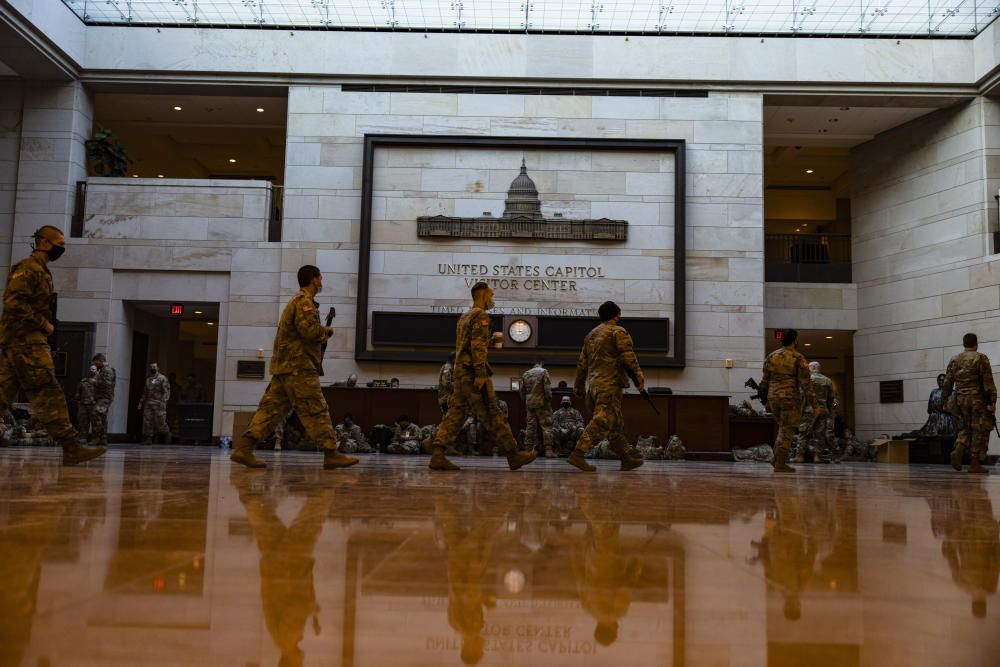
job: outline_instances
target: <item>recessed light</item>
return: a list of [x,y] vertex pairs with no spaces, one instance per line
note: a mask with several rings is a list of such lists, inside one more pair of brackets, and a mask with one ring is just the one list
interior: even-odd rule
[[175,106],[172,108],[176,111],[181,111],[182,109],[182,107],[180,106]]
[[809,347],[813,344],[809,343],[804,343],[805,347]]
[[807,174],[811,174],[814,173],[814,170],[812,169],[809,169],[805,170],[806,175]]
[[234,158],[230,158],[229,161],[231,163],[236,163],[236,159]]
[[262,113],[264,112],[264,108],[257,107],[256,110],[257,112]]
[[826,336],[825,338],[828,340],[831,340],[835,337],[831,336]]
[[158,174],[157,177],[160,178],[164,178],[164,175],[162,174]]
[[194,313],[195,314],[203,314],[203,311],[199,310],[195,310]]
[[132,174],[133,179],[134,178],[138,178],[139,177],[138,174]]
[[215,323],[213,322],[207,322],[208,326],[214,326]]

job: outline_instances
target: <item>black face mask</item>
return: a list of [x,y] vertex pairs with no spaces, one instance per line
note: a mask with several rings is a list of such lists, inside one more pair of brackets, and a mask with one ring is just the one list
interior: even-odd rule
[[54,245],[54,243],[49,250],[45,251],[48,255],[49,261],[55,261],[59,259],[65,252],[66,248],[63,246]]

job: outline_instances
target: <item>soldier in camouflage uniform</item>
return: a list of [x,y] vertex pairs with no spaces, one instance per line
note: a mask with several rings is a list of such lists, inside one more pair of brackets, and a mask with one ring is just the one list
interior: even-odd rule
[[586,426],[581,413],[572,406],[572,402],[570,396],[564,396],[561,400],[561,407],[553,413],[554,431],[554,447],[558,456],[565,456],[574,449]]
[[91,424],[92,433],[90,443],[107,447],[108,414],[113,401],[117,377],[116,372],[107,362],[106,356],[102,353],[97,353],[92,359],[92,364],[97,367],[97,374],[91,380],[94,386],[95,404],[94,419]]
[[831,380],[820,372],[820,362],[813,361],[808,364],[812,389],[815,402],[815,407],[807,403],[803,403],[803,418],[800,430],[804,446],[807,442],[812,448],[814,463],[829,463],[835,459],[837,446],[834,431],[834,413],[840,407],[836,391]]
[[491,380],[492,370],[487,362],[488,348],[491,337],[489,311],[493,306],[493,291],[486,282],[478,282],[471,289],[474,304],[458,321],[456,329],[456,361],[454,369],[454,388],[449,402],[448,411],[440,423],[433,445],[430,468],[434,470],[457,470],[458,466],[445,457],[445,449],[453,444],[458,433],[470,412],[474,413],[484,430],[489,433],[505,453],[511,470],[516,470],[534,460],[538,454],[519,452],[508,422],[500,410]]
[[443,415],[447,413],[448,407],[448,402],[453,390],[454,384],[453,376],[454,364],[456,356],[453,351],[449,356],[447,361],[442,366],[439,372],[438,385],[438,403]]
[[95,408],[94,385],[89,381],[96,376],[97,370],[96,366],[90,366],[87,376],[83,378],[78,386],[75,396],[78,413],[78,437],[85,441],[88,439],[91,425],[95,417],[94,413]]
[[421,434],[419,426],[411,422],[407,415],[402,415],[397,418],[393,433],[392,440],[387,448],[388,452],[394,454],[419,454],[421,451]]
[[362,453],[373,453],[376,451],[368,442],[361,428],[353,422],[353,417],[352,413],[345,413],[343,422],[336,426],[336,435],[339,446],[339,451],[347,454]]
[[967,450],[970,454],[970,473],[988,473],[982,462],[986,459],[989,437],[993,428],[997,397],[997,390],[993,378],[990,360],[986,355],[978,352],[978,337],[970,332],[963,337],[964,351],[952,358],[947,367],[942,392],[942,401],[948,411],[957,417],[959,431],[951,457],[951,465],[958,471],[962,471],[963,457]]
[[13,266],[5,289],[2,314],[0,318],[0,413],[8,411],[19,390],[23,391],[32,405],[35,417],[42,423],[49,434],[63,448],[63,465],[74,465],[102,455],[106,448],[86,448],[76,441],[77,432],[70,422],[65,396],[56,379],[52,353],[46,339],[55,331],[53,306],[55,296],[52,277],[47,265],[61,256],[65,250],[65,238],[59,229],[47,225],[38,229],[33,235],[34,245],[30,255]]
[[527,416],[526,432],[524,441],[527,448],[538,450],[538,429],[542,430],[542,439],[546,457],[553,457],[553,417],[551,405],[552,400],[551,379],[548,372],[544,367],[544,359],[538,358],[534,367],[523,374],[520,389],[520,396],[526,408]]
[[577,397],[586,395],[592,417],[573,452],[569,455],[567,462],[585,472],[593,472],[597,469],[584,460],[584,456],[600,439],[607,438],[613,450],[621,459],[621,470],[630,470],[643,465],[643,459],[632,454],[625,435],[622,411],[622,389],[628,386],[628,377],[632,378],[640,392],[644,391],[644,376],[633,349],[632,337],[620,324],[621,310],[613,301],[606,301],[598,310],[601,323],[586,336],[578,362],[574,387]]
[[767,403],[778,425],[778,434],[776,439],[773,465],[775,472],[795,472],[787,463],[789,449],[801,422],[801,412],[804,404],[812,405],[814,401],[809,370],[805,359],[796,349],[797,331],[793,329],[784,329],[781,338],[782,347],[768,355],[764,363],[762,378],[760,385],[760,394],[767,397]]
[[264,468],[267,464],[253,456],[257,444],[267,439],[290,409],[294,409],[305,428],[308,437],[320,445],[324,452],[323,469],[341,468],[356,464],[359,459],[340,453],[328,407],[320,386],[319,373],[322,369],[322,344],[332,336],[333,329],[322,325],[318,311],[318,304],[313,298],[322,290],[322,274],[316,266],[304,265],[297,271],[297,279],[300,289],[290,300],[279,319],[271,363],[272,378],[247,431],[235,443],[231,460],[249,467]]
[[151,444],[154,438],[160,438],[164,444],[169,444],[171,436],[166,417],[171,388],[167,377],[160,373],[157,363],[150,364],[149,374],[146,379],[142,396],[138,408],[143,412],[143,428],[144,444]]

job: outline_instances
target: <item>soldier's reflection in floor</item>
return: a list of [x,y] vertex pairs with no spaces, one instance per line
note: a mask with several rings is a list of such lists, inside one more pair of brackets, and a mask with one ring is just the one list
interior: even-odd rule
[[[17,479],[5,479],[0,494],[0,551],[4,563],[0,570],[0,666],[19,666],[30,640],[42,571],[42,559],[47,549],[59,540],[82,540],[88,536],[95,518],[88,495],[98,499],[103,486],[103,474],[100,468],[63,469],[55,460],[53,470],[19,470]],[[59,481],[38,485],[34,472]],[[68,520],[72,520],[77,526],[67,526]]]
[[931,510],[931,525],[934,535],[942,539],[941,551],[949,566],[954,584],[971,595],[971,613],[979,619],[987,615],[987,596],[997,592],[1000,573],[1000,527],[994,515],[992,503],[982,479],[969,476],[965,478],[949,480],[947,493],[938,494],[927,499]]
[[621,522],[624,518],[622,503],[611,495],[600,494],[592,488],[580,487],[578,491],[580,509],[587,522],[586,532],[579,544],[574,547],[573,564],[580,600],[584,610],[596,620],[594,638],[601,646],[609,646],[617,640],[619,633],[619,622],[628,612],[633,591],[642,573],[642,564],[638,555],[626,555],[620,537]]
[[305,656],[299,646],[303,638],[306,623],[311,617],[313,633],[320,634],[319,612],[314,585],[314,552],[335,492],[334,488],[325,484],[310,484],[303,505],[292,522],[287,527],[277,515],[277,503],[283,494],[271,484],[285,485],[287,491],[295,495],[295,479],[280,478],[281,472],[269,470],[265,473],[233,467],[229,478],[243,504],[260,552],[261,599],[266,626],[273,641],[281,652],[280,667],[296,667],[302,665]]
[[474,487],[466,486],[435,498],[435,516],[436,528],[445,546],[447,557],[448,591],[448,623],[461,637],[461,660],[466,665],[477,665],[484,657],[484,640],[483,635],[485,608],[495,608],[495,595],[484,586],[484,579],[495,540],[506,519],[507,513],[492,493],[478,491]]

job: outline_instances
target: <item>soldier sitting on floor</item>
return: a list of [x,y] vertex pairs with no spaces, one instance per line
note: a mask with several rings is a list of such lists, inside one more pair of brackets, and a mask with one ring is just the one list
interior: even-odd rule
[[553,413],[553,431],[555,455],[562,457],[567,456],[576,446],[586,426],[580,411],[573,407],[571,397],[565,395],[561,400],[561,407]]
[[360,453],[374,453],[376,450],[368,442],[361,428],[353,422],[353,414],[349,412],[344,414],[344,420],[334,428],[337,440],[339,444],[339,451],[349,454]]
[[416,425],[411,423],[407,415],[400,415],[397,419],[393,434],[393,437],[387,449],[388,453],[399,454],[419,454],[421,451],[421,437],[420,428]]

